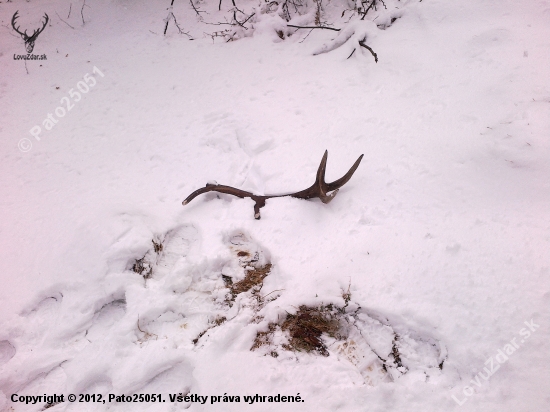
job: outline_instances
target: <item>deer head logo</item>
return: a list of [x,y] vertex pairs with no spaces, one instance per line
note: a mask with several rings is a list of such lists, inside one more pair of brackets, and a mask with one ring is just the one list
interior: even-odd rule
[[41,28],[34,30],[33,34],[29,36],[26,29],[24,33],[19,30],[20,26],[16,27],[16,21],[18,17],[18,11],[16,11],[12,18],[11,24],[13,28],[24,40],[27,53],[32,53],[34,48],[34,44],[38,36],[44,29],[49,21],[49,17],[46,13],[44,14],[45,20]]

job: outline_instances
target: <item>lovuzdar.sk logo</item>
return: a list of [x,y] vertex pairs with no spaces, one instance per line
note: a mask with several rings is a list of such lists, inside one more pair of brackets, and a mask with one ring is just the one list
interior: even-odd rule
[[28,55],[14,55],[14,60],[46,60],[46,54],[40,55],[36,55],[32,54],[37,37],[42,33],[46,26],[49,20],[48,14],[44,13],[44,20],[41,28],[35,29],[31,35],[28,34],[26,29],[24,32],[20,31],[20,25],[16,27],[16,21],[19,16],[18,11],[16,11],[12,18],[11,23],[14,30],[21,36],[25,43],[25,47]]

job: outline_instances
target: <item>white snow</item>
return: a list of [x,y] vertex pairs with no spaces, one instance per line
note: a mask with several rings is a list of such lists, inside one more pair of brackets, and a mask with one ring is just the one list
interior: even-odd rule
[[[333,1],[325,6],[342,33],[326,30],[288,30],[285,21],[254,2],[241,2],[256,13],[251,30],[238,29],[231,43],[202,34],[217,31],[218,3],[194,2],[206,12],[198,18],[187,1],[175,0],[173,11],[181,27],[195,39],[179,33],[171,20],[166,37],[162,35],[170,1],[87,1],[81,17],[82,2],[63,1],[0,2],[0,146],[0,411],[40,411],[47,402],[25,405],[11,397],[65,394],[65,400],[48,411],[216,411],[548,411],[550,407],[550,330],[550,1],[387,1],[394,9],[377,11],[380,20],[345,24]],[[256,335],[302,306],[343,305],[347,288],[352,295],[347,311],[347,340],[324,337],[330,356],[284,350],[288,338],[280,329],[273,335],[273,347],[251,351]],[[267,200],[259,221],[253,218],[253,201],[211,192],[182,207],[182,199],[211,180],[260,194],[293,192],[311,186],[324,150],[328,150],[327,181],[337,180],[364,153],[360,168],[330,204],[287,197]],[[273,264],[260,292],[267,300],[260,306],[250,292],[239,294],[230,307],[223,276],[242,281],[246,266]],[[47,60],[23,62],[12,57],[25,52],[23,40],[11,29],[11,18],[18,9],[22,28],[36,26],[46,11],[51,21],[36,41],[34,54],[47,54]],[[161,394],[166,403],[69,403],[67,394],[123,395]],[[87,73],[98,82],[62,117],[54,113]],[[302,403],[245,403],[243,396],[301,395]],[[396,333],[403,366],[383,370],[379,356],[389,360]],[[207,403],[169,401],[169,393],[208,396]],[[148,280],[131,269],[143,257],[153,274]],[[211,402],[212,396],[240,395],[240,402]],[[364,37],[379,59],[355,44]],[[51,113],[58,122],[48,132],[42,123]],[[243,249],[259,259],[254,263],[236,255]],[[28,131],[37,124],[42,130],[38,141]],[[304,16],[292,19],[295,25],[310,25]],[[153,241],[163,244],[163,250],[155,253]],[[483,380],[491,363],[495,374]]]

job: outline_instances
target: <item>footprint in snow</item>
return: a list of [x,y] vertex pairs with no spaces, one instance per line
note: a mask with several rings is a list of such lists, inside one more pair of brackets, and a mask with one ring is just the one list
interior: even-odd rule
[[3,340],[1,341],[0,342],[0,366],[1,366],[6,363],[12,358],[16,355],[16,350],[14,346],[7,340]]

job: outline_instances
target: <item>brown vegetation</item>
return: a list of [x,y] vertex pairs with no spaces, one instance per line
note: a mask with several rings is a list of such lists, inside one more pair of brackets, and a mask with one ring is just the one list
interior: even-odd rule
[[[295,351],[315,352],[323,356],[330,355],[321,335],[325,334],[336,339],[346,339],[342,331],[344,330],[342,317],[343,313],[332,305],[322,305],[318,307],[308,307],[302,304],[296,314],[288,314],[280,326],[273,323],[269,324],[267,332],[258,332],[251,350],[268,345],[272,344],[272,336],[279,326],[281,330],[288,332],[289,338],[288,343],[282,346],[285,350]],[[274,356],[272,351],[271,355]]]
[[[263,281],[270,273],[272,265],[268,263],[264,266],[254,267],[245,270],[245,278],[239,282],[233,283],[231,278],[228,276],[223,276],[224,283],[230,290],[233,301],[238,294],[252,290],[253,293],[257,293],[263,285]],[[238,255],[242,257],[241,253],[248,253],[246,252],[239,252]]]

